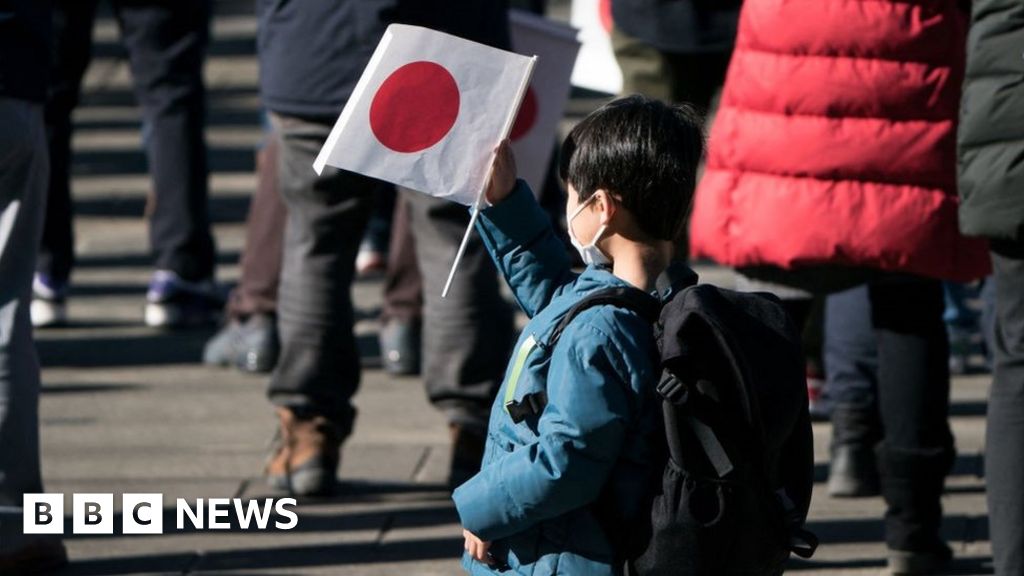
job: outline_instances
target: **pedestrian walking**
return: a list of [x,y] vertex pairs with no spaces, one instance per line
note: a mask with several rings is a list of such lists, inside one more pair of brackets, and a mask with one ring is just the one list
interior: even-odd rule
[[40,462],[39,414],[40,374],[29,315],[32,277],[41,229],[48,173],[43,104],[45,100],[51,27],[49,2],[45,0],[10,0],[0,5],[0,126],[4,127],[0,132],[0,574],[52,573],[66,563],[66,554],[60,536],[24,534],[22,530],[23,496],[43,492]]
[[736,267],[745,274],[822,293],[866,283],[878,353],[878,401],[884,435],[877,450],[882,493],[887,505],[885,519],[890,571],[895,574],[924,574],[942,570],[952,554],[939,533],[942,515],[940,497],[955,454],[948,422],[949,368],[941,280],[972,281],[990,270],[984,242],[963,238],[957,228],[955,156],[956,120],[964,62],[962,47],[967,19],[960,2],[940,0],[914,4],[887,1],[862,4],[792,3],[769,0],[749,0],[743,4],[736,45],[710,141],[707,168],[697,193],[691,227],[692,253]]
[[1024,480],[1024,160],[1024,52],[1024,3],[1019,0],[974,0],[967,44],[967,70],[961,109],[959,141],[960,228],[965,234],[989,237],[994,268],[995,300],[995,328],[992,340],[993,378],[988,407],[985,462],[990,531],[996,575],[1017,576],[1024,574],[1024,498],[1020,497]]
[[[496,0],[435,3],[409,0],[380,2],[310,0],[303,2],[260,2],[258,39],[263,103],[269,111],[280,146],[279,186],[288,210],[278,311],[281,354],[267,393],[278,411],[281,441],[266,469],[270,483],[298,494],[327,494],[334,490],[342,443],[351,433],[357,413],[351,401],[360,383],[360,359],[354,335],[351,290],[357,254],[376,197],[388,184],[354,173],[327,167],[319,176],[310,168],[389,23],[417,24],[499,47],[508,46],[507,2]],[[426,230],[417,239],[416,252],[428,298],[424,323],[427,362],[425,380],[431,403],[447,415],[453,442],[451,478],[453,485],[475,472],[482,457],[487,408],[500,382],[500,370],[512,333],[511,311],[497,291],[497,277],[479,240],[470,245],[448,299],[438,298],[452,255],[450,238],[463,232],[469,219],[464,207],[428,198],[408,202],[410,220]]]
[[[215,248],[208,216],[208,169],[205,139],[205,95],[202,68],[209,39],[211,0],[143,1],[111,0],[127,52],[134,90],[142,111],[143,139],[152,180],[149,238],[156,269],[148,286],[144,315],[147,326],[166,327],[209,323],[218,315],[224,302],[214,283]],[[33,292],[32,321],[38,327],[62,324],[67,318],[66,304],[74,261],[73,208],[70,186],[72,161],[71,138],[73,131],[72,113],[78,104],[83,76],[91,59],[93,26],[99,0],[54,0],[53,13],[52,72],[46,102],[47,135],[51,161],[45,220]]]
[[268,130],[256,156],[257,184],[245,223],[246,237],[240,264],[241,270],[238,284],[230,293],[225,310],[226,319],[223,326],[205,345],[203,355],[204,364],[218,366],[233,366],[245,372],[264,373],[272,371],[276,364],[280,349],[277,327],[277,303],[283,255],[284,230],[287,210],[279,192],[278,181],[278,166],[279,142]]

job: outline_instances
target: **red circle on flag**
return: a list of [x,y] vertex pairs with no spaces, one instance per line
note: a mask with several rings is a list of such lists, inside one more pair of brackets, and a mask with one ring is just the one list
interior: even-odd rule
[[418,152],[431,147],[445,137],[454,125],[459,112],[460,102],[459,88],[452,74],[444,67],[434,62],[418,61],[400,66],[386,78],[374,96],[370,106],[369,119],[371,129],[378,140],[386,147],[397,152],[408,153]]
[[510,139],[514,141],[518,140],[527,134],[532,128],[536,122],[539,108],[537,97],[532,85],[527,90],[510,133]]
[[599,0],[599,16],[600,22],[605,31],[610,34],[612,32],[613,24],[611,0]]

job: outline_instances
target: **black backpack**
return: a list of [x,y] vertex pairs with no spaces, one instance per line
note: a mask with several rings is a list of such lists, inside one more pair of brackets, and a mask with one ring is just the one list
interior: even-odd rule
[[[663,305],[650,295],[636,288],[604,289],[587,296],[562,317],[550,340],[553,344],[576,315],[593,306],[614,305],[627,308],[654,322],[663,372],[657,391],[662,399],[664,422],[664,463],[660,476],[652,480],[649,518],[620,518],[603,497],[593,507],[613,542],[620,543],[622,559],[630,575],[713,576],[771,576],[782,573],[791,552],[808,559],[815,551],[818,539],[803,529],[813,486],[813,447],[800,338],[778,299],[770,294],[741,293],[696,283],[696,276],[686,267],[686,286]],[[666,290],[668,280],[663,277],[658,291]]]

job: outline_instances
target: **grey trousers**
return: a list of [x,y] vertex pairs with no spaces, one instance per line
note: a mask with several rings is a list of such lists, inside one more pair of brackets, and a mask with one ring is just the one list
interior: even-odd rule
[[1002,250],[993,243],[996,321],[994,344],[994,373],[988,406],[986,444],[986,473],[991,537],[995,569],[997,576],[1019,576],[1024,574],[1024,243]]
[[442,299],[441,294],[459,245],[470,219],[470,213],[466,207],[408,190],[402,190],[403,197],[407,202],[417,261],[423,280],[423,375],[429,400],[446,415],[450,423],[485,431],[491,405],[501,383],[514,340],[514,318],[511,306],[501,295],[497,271],[478,234],[474,231],[447,297]]
[[274,404],[302,412],[315,412],[334,420],[342,429],[343,438],[350,433],[356,413],[351,401],[360,383],[360,356],[353,331],[354,317],[351,293],[355,258],[372,208],[373,194],[384,186],[380,181],[350,172],[327,167],[319,177],[311,167],[333,124],[331,119],[318,120],[272,115],[275,137],[279,142],[278,184],[288,212],[285,228],[284,254],[278,298],[278,325],[282,348],[281,355],[270,382],[268,394]]
[[21,507],[23,494],[42,491],[40,464],[38,403],[40,390],[39,366],[33,341],[29,313],[32,279],[40,236],[49,168],[42,106],[24,101],[0,97],[0,191],[0,554],[20,548],[22,537]]

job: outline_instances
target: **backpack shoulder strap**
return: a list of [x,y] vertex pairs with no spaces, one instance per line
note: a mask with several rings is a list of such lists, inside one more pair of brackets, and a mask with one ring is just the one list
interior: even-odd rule
[[631,310],[652,324],[658,319],[661,309],[661,302],[653,296],[637,288],[624,286],[599,290],[587,295],[564,314],[552,332],[548,340],[549,346],[554,347],[564,331],[572,321],[584,311],[590,308],[602,305],[612,305]]
[[[590,308],[602,305],[613,305],[631,310],[653,324],[660,316],[661,304],[657,298],[637,288],[629,287],[617,287],[599,290],[589,294],[571,307],[561,318],[552,331],[547,341],[548,347],[553,349],[569,324],[584,311]],[[529,394],[518,400],[513,399],[514,387],[506,396],[505,409],[515,423],[521,422],[530,416],[539,414],[547,404],[547,396],[544,390]]]

